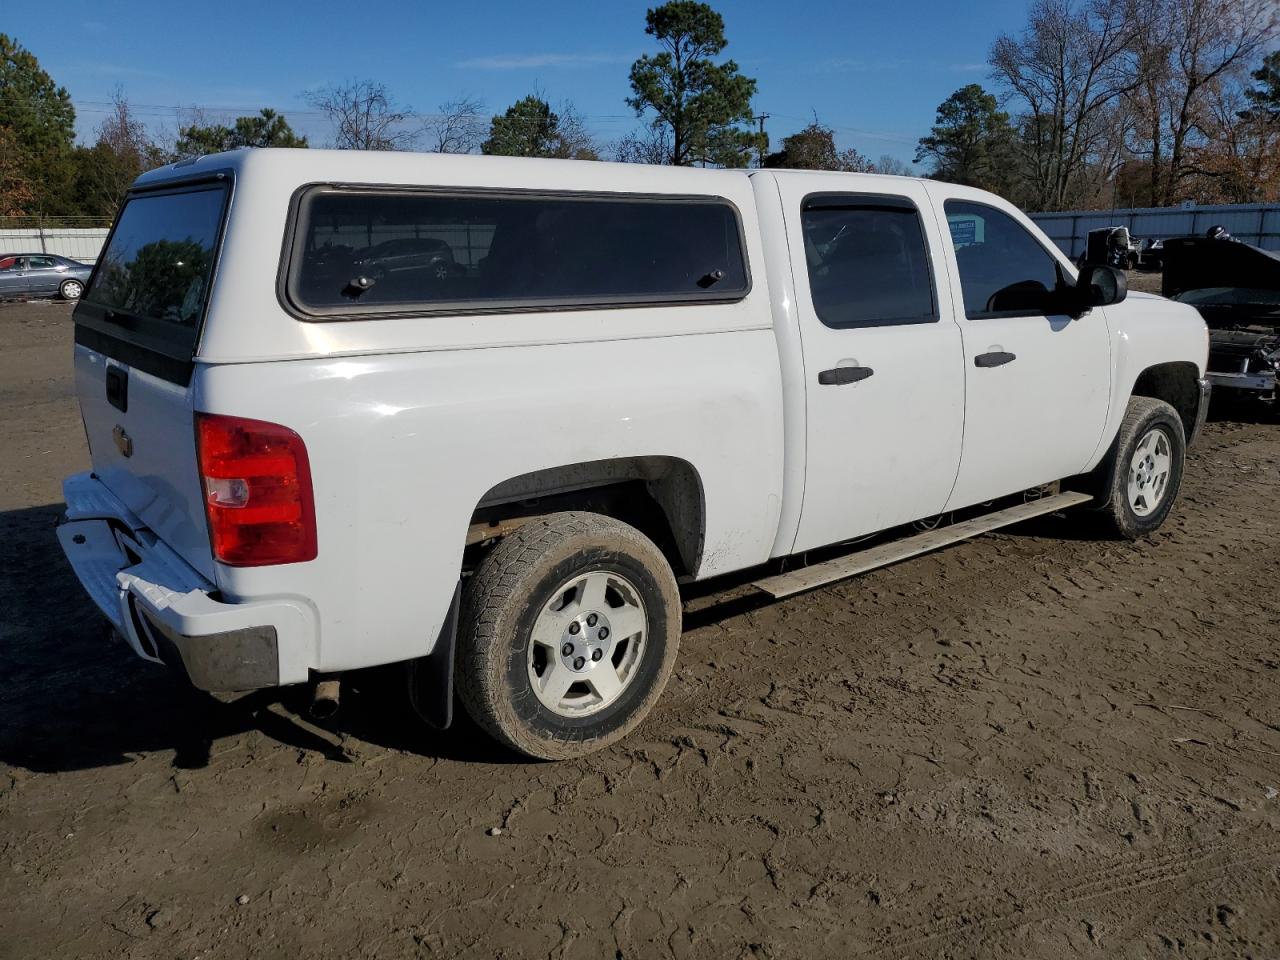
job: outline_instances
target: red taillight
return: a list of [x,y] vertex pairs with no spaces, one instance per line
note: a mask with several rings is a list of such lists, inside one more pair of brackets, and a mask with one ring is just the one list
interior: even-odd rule
[[317,556],[316,526],[309,461],[301,436],[284,426],[245,418],[198,413],[196,417],[197,449],[213,553],[217,561],[234,566],[256,566],[310,561]]

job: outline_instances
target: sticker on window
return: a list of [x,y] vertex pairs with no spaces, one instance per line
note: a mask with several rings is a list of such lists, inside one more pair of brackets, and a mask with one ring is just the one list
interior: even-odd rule
[[953,244],[958,247],[971,245],[978,242],[977,229],[977,220],[973,218],[949,218],[948,222]]

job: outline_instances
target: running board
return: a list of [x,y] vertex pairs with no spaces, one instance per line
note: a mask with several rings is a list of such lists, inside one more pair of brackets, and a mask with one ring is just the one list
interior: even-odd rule
[[883,544],[827,561],[753,582],[752,586],[778,599],[794,595],[827,585],[962,541],[993,530],[1090,501],[1090,495],[1077,492],[1065,492],[1021,504],[954,524]]

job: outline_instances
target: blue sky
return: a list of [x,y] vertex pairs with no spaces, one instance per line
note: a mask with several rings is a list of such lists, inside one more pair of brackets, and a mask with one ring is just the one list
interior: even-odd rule
[[[188,13],[170,4],[61,1],[55,5],[9,4],[0,27],[33,51],[78,104],[81,136],[90,138],[118,84],[150,125],[175,127],[175,106],[213,107],[218,118],[273,105],[320,146],[328,136],[325,122],[308,108],[300,93],[334,80],[368,77],[385,83],[401,102],[424,114],[462,93],[481,99],[496,112],[537,87],[553,102],[571,99],[600,141],[616,140],[638,124],[625,102],[630,61],[654,47],[643,31],[646,3],[625,0],[514,2],[427,2],[396,4],[230,2]],[[938,103],[963,84],[986,81],[985,55],[997,32],[1018,30],[1026,18],[1027,0],[916,0],[912,2],[722,2],[712,4],[725,16],[730,56],[760,82],[755,107],[772,115],[767,128],[774,142],[807,124],[814,112],[837,132],[838,141],[875,159],[886,153],[910,162],[916,140],[929,129]]]

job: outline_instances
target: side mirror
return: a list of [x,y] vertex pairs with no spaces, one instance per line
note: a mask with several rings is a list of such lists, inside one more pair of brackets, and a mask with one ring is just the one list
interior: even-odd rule
[[1076,285],[1077,303],[1082,312],[1097,306],[1106,306],[1122,302],[1127,297],[1127,277],[1120,269],[1104,265],[1090,264],[1080,269]]

